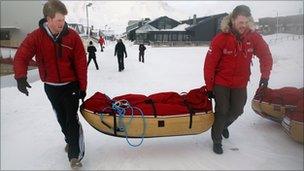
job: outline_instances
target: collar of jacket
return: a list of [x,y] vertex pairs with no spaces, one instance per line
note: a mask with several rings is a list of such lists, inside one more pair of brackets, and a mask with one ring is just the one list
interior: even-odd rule
[[61,40],[64,35],[68,34],[68,27],[66,21],[62,31],[60,32],[58,36],[54,37],[50,31],[46,24],[47,20],[44,18],[39,21],[39,25],[40,29],[44,30],[47,35],[52,39],[55,44],[55,53],[57,58],[60,58],[62,55],[62,49]]
[[63,36],[68,34],[68,26],[66,22],[65,23],[63,29],[58,35],[59,36],[54,37],[50,31],[47,27],[46,25],[47,21],[46,18],[42,18],[39,22],[39,27],[46,32],[46,34],[50,36],[55,43],[61,43],[61,39]]
[[236,30],[232,29],[230,29],[229,33],[235,37],[237,41],[241,41],[245,39],[244,38],[253,30],[247,29],[245,30],[243,34],[239,34]]
[[[232,17],[230,13],[229,15],[225,16],[222,20],[220,25],[221,29],[222,32],[227,33],[231,32],[232,26]],[[252,17],[248,17],[248,21],[247,25],[248,29],[246,30],[251,31],[255,31],[255,26],[254,21]]]

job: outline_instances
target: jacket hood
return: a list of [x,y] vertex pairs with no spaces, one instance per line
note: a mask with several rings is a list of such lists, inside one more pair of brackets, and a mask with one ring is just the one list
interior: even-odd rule
[[[232,22],[232,15],[230,14],[226,16],[222,19],[221,24],[221,31],[225,33],[231,32]],[[255,26],[254,21],[252,17],[247,17],[249,18],[248,27],[251,31],[254,31],[255,30]]]

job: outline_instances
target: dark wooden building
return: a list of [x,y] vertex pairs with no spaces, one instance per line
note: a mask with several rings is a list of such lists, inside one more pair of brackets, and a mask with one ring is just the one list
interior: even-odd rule
[[146,23],[150,21],[150,19],[148,18],[146,18],[142,20],[133,20],[128,22],[128,25],[126,29],[126,33],[128,40],[134,41],[136,38],[136,36],[135,31]]
[[211,40],[220,30],[220,24],[223,18],[229,14],[225,13],[216,15],[197,18],[195,14],[193,18],[194,19],[184,20],[180,22],[166,16],[160,17],[152,21],[146,23],[142,26],[136,28],[135,33],[135,39],[136,39],[135,43],[144,43],[149,44],[149,43],[166,45],[164,44],[173,45],[181,45],[190,44],[194,42],[197,44],[200,42],[199,44],[204,43]]
[[217,33],[221,31],[220,25],[223,18],[229,14],[226,13],[216,15],[208,16],[196,19],[188,20],[184,21],[184,23],[188,23],[192,25],[190,27],[186,28],[187,34],[191,35],[190,36],[190,40],[193,41],[211,41],[211,40]]
[[185,25],[183,25],[178,21],[173,19],[166,16],[163,16],[147,23],[141,27],[136,30],[136,43],[140,43],[161,42],[165,42],[180,41],[184,41],[190,37],[186,35],[186,32],[185,27],[190,25],[183,24]]

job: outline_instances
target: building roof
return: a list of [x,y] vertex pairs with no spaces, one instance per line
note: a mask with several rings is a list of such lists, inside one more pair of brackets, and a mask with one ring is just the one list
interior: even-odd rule
[[166,29],[162,31],[185,31],[187,27],[191,26],[190,25],[185,23],[183,24],[181,24],[171,29]]
[[146,33],[150,31],[158,31],[160,30],[156,28],[147,23],[147,24],[144,25],[135,31],[135,33]]
[[204,19],[203,19],[196,24],[194,25],[192,25],[186,28],[186,30],[191,30],[196,27],[202,24],[208,23],[210,21],[215,18],[218,18],[223,17],[229,14],[225,13],[220,13],[222,14],[213,15],[204,17]]
[[[201,17],[196,18],[196,20],[197,24],[208,18],[212,17],[215,18],[225,16],[229,14],[227,13],[222,13],[214,15],[213,15]],[[185,20],[181,20],[181,23],[184,23],[191,24],[192,26],[193,22],[193,18],[191,19]]]
[[163,18],[167,18],[174,21],[178,23],[180,23],[180,22],[174,19],[170,18],[166,16],[163,16],[159,17],[155,19],[148,22],[146,23],[150,24],[155,22]]

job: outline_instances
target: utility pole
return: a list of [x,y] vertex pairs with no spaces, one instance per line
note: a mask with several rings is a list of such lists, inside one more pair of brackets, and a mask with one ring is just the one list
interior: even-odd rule
[[92,3],[90,3],[86,5],[86,11],[87,25],[87,35],[89,38],[89,18],[88,11],[88,7],[92,6]]
[[276,40],[278,38],[279,28],[279,24],[278,11],[276,11]]

